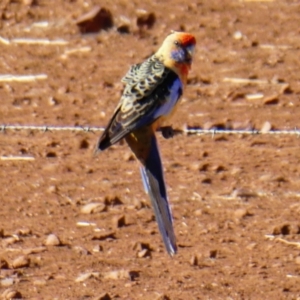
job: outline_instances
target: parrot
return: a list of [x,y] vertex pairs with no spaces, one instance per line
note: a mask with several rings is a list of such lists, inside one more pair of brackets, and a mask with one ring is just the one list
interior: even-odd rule
[[165,39],[159,49],[151,56],[143,62],[131,66],[128,72],[120,81],[125,85],[120,100],[110,120],[96,146],[96,153],[101,152],[120,141],[124,139],[135,156],[140,163],[140,171],[144,188],[150,199],[161,236],[166,249],[170,256],[176,255],[177,249],[176,239],[173,226],[173,219],[166,188],[163,171],[163,167],[155,132],[160,130],[165,139],[173,137],[174,133],[173,129],[169,122],[177,108],[187,82],[188,74],[191,68],[196,41],[195,36],[186,32],[172,31]]

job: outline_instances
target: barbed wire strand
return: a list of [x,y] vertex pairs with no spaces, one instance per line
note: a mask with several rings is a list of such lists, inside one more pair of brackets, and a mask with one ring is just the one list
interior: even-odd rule
[[[213,136],[219,134],[235,134],[242,135],[240,134],[253,135],[295,135],[300,137],[300,130],[296,128],[288,130],[274,130],[264,131],[253,129],[238,130],[230,129],[212,129],[190,128],[189,127],[185,129],[175,129],[175,134],[179,134],[202,135],[209,134]],[[11,131],[18,131],[25,130],[46,132],[61,131],[86,132],[93,132],[104,131],[104,127],[88,126],[62,126],[40,125],[10,125],[0,124],[0,132]]]

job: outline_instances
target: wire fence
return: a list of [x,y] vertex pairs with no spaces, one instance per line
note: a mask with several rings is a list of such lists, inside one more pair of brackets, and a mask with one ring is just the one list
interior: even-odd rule
[[[192,127],[188,127],[184,129],[174,129],[175,134],[200,135],[211,135],[213,136],[218,134],[239,135],[243,134],[244,135],[294,135],[300,138],[300,129],[295,128],[287,130],[265,130],[247,129],[243,130],[227,129],[220,129],[216,128],[208,129],[204,129]],[[95,132],[104,131],[105,128],[101,127],[91,126],[62,126],[40,125],[8,125],[0,124],[0,132],[28,130],[29,131],[54,132],[60,131],[83,132]]]

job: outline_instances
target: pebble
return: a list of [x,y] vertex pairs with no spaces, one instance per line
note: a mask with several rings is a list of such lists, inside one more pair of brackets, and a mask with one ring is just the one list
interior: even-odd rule
[[193,266],[197,266],[198,264],[198,257],[195,255],[193,255],[190,260],[190,264]]
[[94,300],[111,300],[112,299],[108,293],[104,293],[100,295],[95,297],[95,298],[92,299]]
[[20,256],[15,259],[14,259],[12,263],[12,267],[15,269],[19,268],[28,267],[30,264],[30,259],[28,257],[24,256]]
[[268,133],[271,129],[272,131],[272,126],[270,122],[266,121],[261,128],[261,132],[264,133]]
[[278,95],[277,94],[275,95],[266,96],[263,100],[263,104],[266,105],[275,105],[279,103]]
[[112,219],[112,223],[114,228],[118,228],[126,226],[126,224],[125,215],[120,215],[122,216],[116,216]]
[[11,288],[7,289],[1,294],[1,299],[5,300],[16,299],[22,299],[22,297],[21,293]]
[[51,235],[48,235],[45,241],[45,245],[50,246],[57,246],[61,245],[61,242],[59,238],[54,234],[49,234]]
[[113,27],[114,21],[113,23],[113,18],[111,13],[108,9],[104,8],[99,7],[101,6],[97,6],[87,13],[83,15],[78,19],[77,19],[76,23],[79,28],[79,29],[82,34],[99,32],[101,30],[107,30],[112,27]]
[[84,214],[89,214],[101,212],[105,211],[106,207],[106,205],[102,203],[89,203],[85,205],[81,208],[81,213]]
[[5,287],[6,287],[10,286],[14,284],[14,279],[12,278],[5,278],[0,281],[0,286]]

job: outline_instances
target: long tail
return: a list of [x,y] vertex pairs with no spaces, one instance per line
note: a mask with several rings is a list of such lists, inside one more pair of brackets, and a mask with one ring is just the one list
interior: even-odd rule
[[153,207],[160,232],[167,251],[172,257],[177,251],[176,240],[174,231],[173,226],[173,222],[172,215],[167,196],[163,173],[162,163],[161,160],[155,135],[152,135],[150,150],[147,158],[145,162],[141,168],[141,173],[144,186],[145,190],[148,194],[150,198]]

